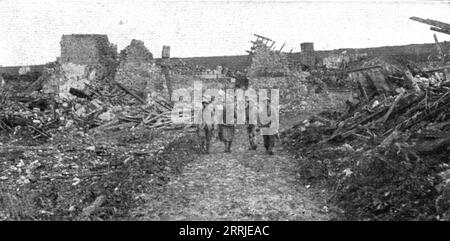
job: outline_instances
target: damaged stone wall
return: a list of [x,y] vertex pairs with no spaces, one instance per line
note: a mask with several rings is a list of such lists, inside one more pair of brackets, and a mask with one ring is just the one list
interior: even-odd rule
[[350,63],[363,60],[367,58],[369,54],[365,53],[349,53],[346,51],[344,51],[340,53],[333,53],[323,59],[322,64],[328,69],[339,69],[347,67]]
[[348,89],[320,89],[318,85],[314,82],[315,78],[308,72],[290,72],[284,77],[265,77],[251,78],[250,80],[252,89],[279,89],[280,105],[280,113],[295,111],[301,111],[307,114],[313,114],[325,110],[338,110],[346,108],[345,102],[353,95],[352,90]]
[[74,97],[69,92],[70,88],[74,88],[83,90],[86,84],[93,84],[94,81],[101,81],[106,78],[113,78],[116,69],[117,47],[110,43],[106,35],[88,34],[75,34],[73,35],[63,35],[61,41],[61,55],[57,62],[47,66],[42,77],[42,83],[43,91],[47,93],[57,93],[60,98],[69,99]]
[[91,34],[75,34],[71,35],[63,35],[60,42],[61,48],[61,53],[60,60],[63,64],[68,62],[76,64],[83,64],[83,65],[103,63],[111,59],[115,59],[117,54],[117,47],[109,42],[107,35]]
[[69,93],[70,88],[75,88],[81,90],[85,89],[86,84],[91,84],[98,79],[97,70],[98,72],[98,66],[88,66],[79,64],[69,63],[62,63],[56,62],[44,69],[43,75],[40,77],[43,78],[42,92],[46,93],[58,93],[59,97],[63,99],[71,99],[75,97]]
[[157,94],[167,97],[168,95],[167,86],[165,86],[165,80],[162,74],[161,67],[156,65],[155,61],[151,52],[148,50],[143,41],[133,39],[130,44],[130,45],[120,52],[120,62],[115,77],[115,81],[122,84],[142,97],[144,97],[148,94],[152,95]]
[[301,63],[311,68],[314,68],[316,64],[316,58],[314,48],[314,44],[311,42],[304,42],[306,43],[301,43]]

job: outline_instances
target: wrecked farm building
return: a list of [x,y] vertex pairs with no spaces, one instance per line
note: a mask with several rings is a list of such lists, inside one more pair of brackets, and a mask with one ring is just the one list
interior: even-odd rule
[[[1,67],[0,125],[1,143],[7,143],[1,151],[14,166],[2,163],[1,181],[6,195],[0,196],[0,200],[8,211],[0,210],[0,219],[67,219],[71,220],[113,219],[129,215],[129,204],[138,202],[140,194],[168,182],[167,175],[180,169],[179,163],[193,158],[189,151],[196,141],[181,136],[195,132],[192,126],[173,125],[170,116],[173,104],[170,100],[172,90],[182,87],[192,90],[193,81],[203,79],[205,88],[211,87],[220,88],[237,86],[244,79],[251,88],[280,88],[280,120],[285,127],[280,134],[281,145],[297,160],[302,184],[317,185],[331,193],[343,219],[374,220],[450,220],[450,198],[448,146],[450,99],[449,69],[450,43],[437,41],[433,44],[427,44],[359,49],[315,50],[313,41],[300,43],[301,52],[283,51],[286,45],[276,46],[274,40],[257,34],[247,55],[218,57],[171,58],[169,46],[162,47],[162,58],[155,58],[142,41],[134,39],[121,51],[103,34],[72,34],[62,36],[60,44],[61,53],[56,61],[38,66]],[[412,20],[434,25],[441,32],[450,31],[450,27],[433,21],[416,18]],[[15,203],[32,208],[19,209]],[[31,201],[22,197],[33,197]],[[25,171],[15,171],[23,167]]]

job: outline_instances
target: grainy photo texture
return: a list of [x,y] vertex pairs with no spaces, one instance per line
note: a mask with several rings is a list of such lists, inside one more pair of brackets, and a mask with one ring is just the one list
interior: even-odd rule
[[[396,220],[450,220],[450,42],[450,3],[446,1],[388,1],[206,0],[145,1],[141,0],[26,0],[0,0],[0,220],[61,220],[243,221]],[[190,229],[188,225],[179,235],[213,235],[213,229]],[[257,226],[261,236],[271,229]],[[257,230],[242,227],[246,235]]]

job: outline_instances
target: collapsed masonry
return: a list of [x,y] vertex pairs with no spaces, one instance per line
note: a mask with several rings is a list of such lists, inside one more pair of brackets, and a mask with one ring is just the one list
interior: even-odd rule
[[130,44],[125,49],[121,51],[119,59],[120,63],[117,69],[115,77],[115,81],[122,84],[126,87],[145,99],[147,94],[154,95],[161,94],[165,97],[168,97],[167,85],[165,87],[165,79],[160,66],[157,66],[152,54],[145,46],[143,41],[133,39]]
[[104,79],[113,77],[115,72],[117,55],[117,46],[110,43],[106,35],[92,34],[75,34],[71,35],[63,35],[60,43],[61,47],[61,56],[55,63],[46,67],[41,77],[42,83],[42,89],[44,93],[58,93],[59,97],[67,99],[73,97],[69,92],[70,88],[84,89],[86,84],[90,84],[94,81],[99,81]]
[[56,62],[47,64],[41,76],[35,81],[30,84],[25,92],[13,98],[8,98],[0,111],[0,130],[13,128],[17,126],[26,126],[38,137],[51,137],[55,126],[70,128],[74,127],[90,129],[98,127],[98,130],[144,126],[151,128],[167,128],[170,122],[167,114],[172,108],[171,104],[166,101],[168,93],[163,72],[156,64],[152,54],[145,46],[142,41],[134,40],[117,57],[117,46],[110,44],[107,35],[63,35],[61,42],[61,55]]
[[117,46],[109,42],[107,35],[91,34],[74,34],[72,35],[63,35],[61,41],[61,55],[57,61],[46,66],[40,79],[29,88],[30,91],[42,88],[42,92],[47,93],[56,93],[61,99],[72,99],[76,97],[69,92],[71,88],[83,91],[90,86],[104,86],[111,82],[115,82],[120,84],[133,92],[145,101],[147,94],[154,95],[168,96],[164,77],[162,73],[161,67],[157,66],[152,54],[145,46],[143,41],[136,40],[132,40],[129,46],[122,50],[118,57],[117,50]]
[[[287,55],[280,51],[276,51],[272,49],[275,42],[262,36],[254,35],[258,37],[256,41],[253,42],[253,46],[249,56],[251,59],[251,64],[248,71],[248,76],[252,77],[263,76],[283,76],[288,70],[289,65]],[[268,41],[271,41],[272,44],[269,44]]]
[[256,37],[256,41],[251,41],[253,45],[250,51],[246,51],[249,53],[250,65],[248,71],[248,77],[277,77],[286,76],[289,71],[294,71],[311,70],[317,67],[318,58],[314,49],[314,43],[310,42],[305,42],[300,44],[301,52],[294,54],[292,53],[293,49],[289,52],[281,52],[286,45],[287,44],[283,44],[280,49],[275,49],[275,41],[263,36],[256,34],[253,35]]

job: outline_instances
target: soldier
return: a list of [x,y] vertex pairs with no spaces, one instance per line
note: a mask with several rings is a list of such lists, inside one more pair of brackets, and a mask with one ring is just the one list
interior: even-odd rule
[[[262,131],[261,133],[263,136],[264,146],[266,150],[266,154],[271,155],[273,155],[274,154],[273,149],[275,145],[275,141],[278,135],[278,133],[277,132],[273,133],[267,133]],[[268,108],[267,112],[269,117],[271,109],[270,104],[270,99],[267,98],[263,101],[267,104],[262,106],[264,107],[262,108]],[[271,127],[272,121],[271,119],[269,122],[265,124],[261,124],[262,129],[263,128],[267,128]]]
[[235,78],[236,84],[236,88],[239,88],[248,89],[249,84],[249,80],[245,74],[239,71],[236,72],[233,77]]
[[[203,120],[202,123],[198,125],[197,129],[197,133],[199,137],[200,143],[200,153],[207,154],[210,152],[210,144],[213,130],[213,126],[212,123],[205,123]],[[202,113],[204,112],[209,103],[208,97],[204,97],[202,101],[202,107],[203,105]]]
[[222,118],[223,116],[223,124],[219,124],[219,130],[218,132],[219,138],[225,145],[225,152],[231,153],[231,145],[234,138],[235,127],[234,123],[227,123],[226,120],[227,120],[226,115],[226,105],[227,107],[226,103],[225,106],[223,109],[223,113]]
[[249,150],[256,150],[257,148],[256,139],[257,125],[255,124],[250,123],[250,117],[249,119],[250,113],[250,101],[248,98],[246,101],[246,109],[245,107],[246,114],[247,132],[249,140],[249,144],[250,144]]

